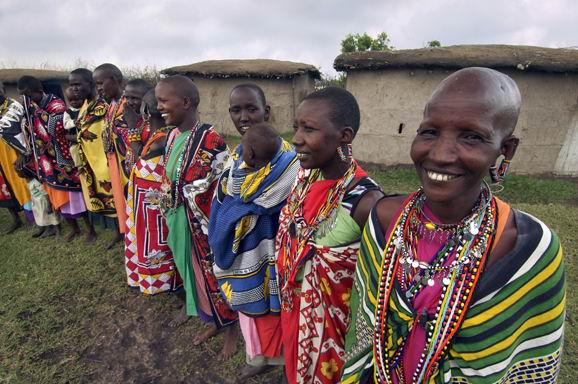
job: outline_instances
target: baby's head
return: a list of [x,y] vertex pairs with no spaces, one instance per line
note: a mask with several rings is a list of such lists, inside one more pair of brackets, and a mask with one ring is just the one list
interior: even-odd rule
[[277,153],[281,139],[274,129],[266,123],[259,123],[250,127],[242,137],[243,160],[250,168],[259,169],[265,166],[274,158]]

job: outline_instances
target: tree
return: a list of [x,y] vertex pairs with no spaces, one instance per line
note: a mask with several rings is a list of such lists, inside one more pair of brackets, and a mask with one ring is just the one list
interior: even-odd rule
[[366,33],[360,34],[347,34],[341,43],[341,52],[344,53],[354,52],[371,51],[390,51],[394,49],[386,32],[381,32],[374,38]]
[[346,84],[347,74],[342,72],[334,76],[326,74],[321,73],[321,78],[315,82],[315,89],[317,90],[332,86],[336,87],[345,88]]
[[427,42],[425,47],[428,48],[432,48],[441,47],[441,45],[440,41],[436,40],[432,40],[432,41]]

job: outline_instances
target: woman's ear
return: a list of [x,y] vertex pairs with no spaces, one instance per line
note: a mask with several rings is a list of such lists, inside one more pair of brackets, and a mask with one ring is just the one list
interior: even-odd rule
[[513,135],[511,135],[503,140],[501,148],[501,153],[504,157],[507,160],[511,160],[514,156],[516,152],[517,148],[519,144],[519,139]]
[[192,100],[188,97],[184,97],[183,100],[183,106],[186,111],[192,107]]
[[270,114],[270,106],[268,105],[265,106],[264,121],[268,122],[267,121],[269,120]]
[[353,128],[349,126],[345,126],[341,132],[341,143],[344,144],[348,144],[352,143],[353,140],[355,135]]

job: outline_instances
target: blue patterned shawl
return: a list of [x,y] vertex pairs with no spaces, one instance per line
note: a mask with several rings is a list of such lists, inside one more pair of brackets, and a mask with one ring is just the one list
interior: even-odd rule
[[256,170],[246,168],[242,160],[242,146],[236,148],[230,168],[222,174],[212,206],[209,227],[209,241],[215,260],[214,271],[224,296],[232,308],[249,315],[258,315],[270,312],[279,312],[280,308],[276,276],[275,240],[279,215],[294,182],[299,165],[294,148],[284,140],[275,156],[264,168]]

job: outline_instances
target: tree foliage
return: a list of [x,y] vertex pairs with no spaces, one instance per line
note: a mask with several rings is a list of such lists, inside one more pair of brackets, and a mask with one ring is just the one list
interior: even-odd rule
[[347,73],[342,72],[334,76],[322,73],[321,78],[315,82],[315,89],[317,90],[325,88],[331,86],[337,87],[344,88],[346,87]]
[[440,41],[436,40],[432,40],[427,42],[425,47],[428,48],[442,47]]
[[366,33],[360,34],[347,34],[341,43],[341,53],[370,51],[390,51],[394,49],[386,32],[381,32],[374,38]]

